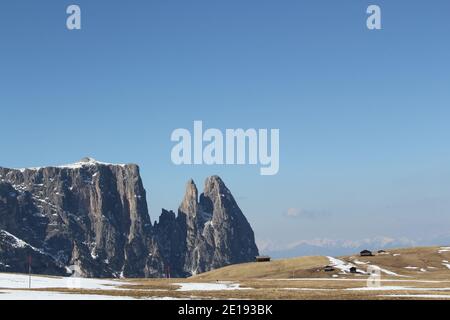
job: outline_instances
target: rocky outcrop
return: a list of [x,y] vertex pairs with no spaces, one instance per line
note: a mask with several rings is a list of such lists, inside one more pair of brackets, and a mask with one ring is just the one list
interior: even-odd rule
[[0,168],[0,178],[3,182],[0,186],[0,230],[5,230],[23,241],[53,257],[56,263],[62,266],[78,266],[84,277],[146,277],[160,274],[161,268],[158,257],[153,256],[151,233],[151,222],[148,214],[145,191],[136,165],[113,165],[97,162],[89,158],[73,165],[19,170]]
[[[206,180],[203,193],[199,197],[196,185],[192,180],[187,183],[185,196],[178,210],[178,218],[173,212],[169,213],[165,211],[161,216],[160,221],[155,227],[160,243],[165,243],[165,250],[160,250],[167,264],[174,266],[179,270],[181,265],[184,275],[196,274],[227,265],[251,261],[259,254],[256,246],[253,230],[237,204],[231,193],[218,176],[213,176]],[[167,238],[167,230],[173,230],[173,238]]]
[[87,158],[77,163],[65,166],[25,169],[12,169],[0,168],[0,271],[26,272],[28,259],[31,255],[33,272],[60,275],[75,266],[85,277],[161,277],[169,274],[173,276],[186,276],[230,264],[252,260],[257,253],[253,231],[229,191],[218,177],[207,178],[204,191],[200,198],[193,180],[188,183],[186,194],[176,216],[174,212],[163,210],[158,223],[152,226],[147,207],[146,196],[137,164],[113,165]]

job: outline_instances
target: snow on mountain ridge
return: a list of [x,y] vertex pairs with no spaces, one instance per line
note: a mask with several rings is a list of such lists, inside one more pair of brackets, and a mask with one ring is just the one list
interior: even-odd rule
[[[79,161],[74,163],[56,166],[48,166],[48,167],[52,167],[64,169],[79,169],[84,167],[101,165],[110,166],[119,166],[123,167],[127,165],[125,164],[115,164],[97,161],[96,159],[88,157],[85,157]],[[16,169],[22,172],[25,172],[26,170],[37,171],[47,167],[31,167],[29,168],[24,168]]]

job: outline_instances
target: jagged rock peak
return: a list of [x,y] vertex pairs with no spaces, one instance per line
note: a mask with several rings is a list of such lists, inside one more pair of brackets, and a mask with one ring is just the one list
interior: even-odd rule
[[[255,243],[253,230],[235,201],[231,193],[219,176],[210,176],[205,181],[204,190],[198,199],[197,189],[192,179],[188,182],[184,199],[180,207],[178,219],[178,234],[182,233],[185,240],[183,250],[178,253],[178,247],[172,245],[173,250],[166,246],[163,254],[166,258],[173,265],[180,261],[180,255],[184,264],[182,270],[188,275],[196,274],[235,263],[239,263],[252,261],[259,253]],[[171,241],[161,236],[159,237],[164,240],[159,242]],[[160,231],[165,229],[159,226]]]
[[208,177],[205,181],[204,190],[203,194],[204,192],[205,196],[207,194],[217,194],[215,195],[222,194],[229,194],[230,192],[223,181],[219,176],[216,175]]
[[189,179],[186,185],[187,190],[188,189],[192,189],[192,188],[196,190],[197,190],[196,184],[195,183],[193,179],[191,179],[193,178]]
[[194,215],[194,217],[197,213],[198,205],[198,190],[195,183],[192,178],[187,182],[186,186],[186,190],[183,201],[182,202],[178,210],[188,215]]

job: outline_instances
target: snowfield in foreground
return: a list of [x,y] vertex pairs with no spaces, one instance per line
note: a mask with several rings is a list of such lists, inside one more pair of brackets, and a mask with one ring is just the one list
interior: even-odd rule
[[28,275],[8,273],[0,273],[0,300],[125,300],[133,298],[125,296],[111,296],[87,294],[76,294],[59,292],[45,291],[41,289],[59,288],[69,289],[72,288],[81,288],[87,290],[123,290],[118,287],[125,282],[97,279],[73,278],[34,276],[31,277],[31,289],[40,289],[39,291],[28,290],[30,284]]
[[[132,297],[127,296],[127,290],[120,287],[128,283],[124,281],[96,279],[35,276],[31,276],[31,290],[29,286],[29,276],[24,274],[0,273],[0,300],[132,300]],[[181,287],[175,291],[210,291],[243,290],[238,283],[228,282],[218,282],[216,283],[173,283],[173,285]],[[72,289],[95,290],[117,290],[121,292],[121,295],[115,296],[96,294],[82,294],[48,291],[42,289]],[[145,298],[162,300],[175,299],[170,297],[163,297],[151,298]]]
[[[109,280],[95,279],[79,278],[67,277],[69,278],[57,277],[31,276],[31,289],[60,288],[80,288],[90,290],[103,290],[120,289],[117,287],[126,284],[125,282]],[[2,288],[13,289],[29,289],[29,279],[28,275],[8,273],[0,273],[0,292]]]
[[135,300],[131,297],[123,296],[111,296],[99,295],[81,294],[77,294],[54,292],[45,291],[13,290],[6,290],[0,289],[0,300]]

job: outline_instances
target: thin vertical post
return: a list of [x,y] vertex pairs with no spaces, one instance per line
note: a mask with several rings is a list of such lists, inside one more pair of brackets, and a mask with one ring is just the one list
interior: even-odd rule
[[31,288],[31,268],[32,258],[30,255],[28,258],[28,267],[29,279],[28,284],[30,290]]

